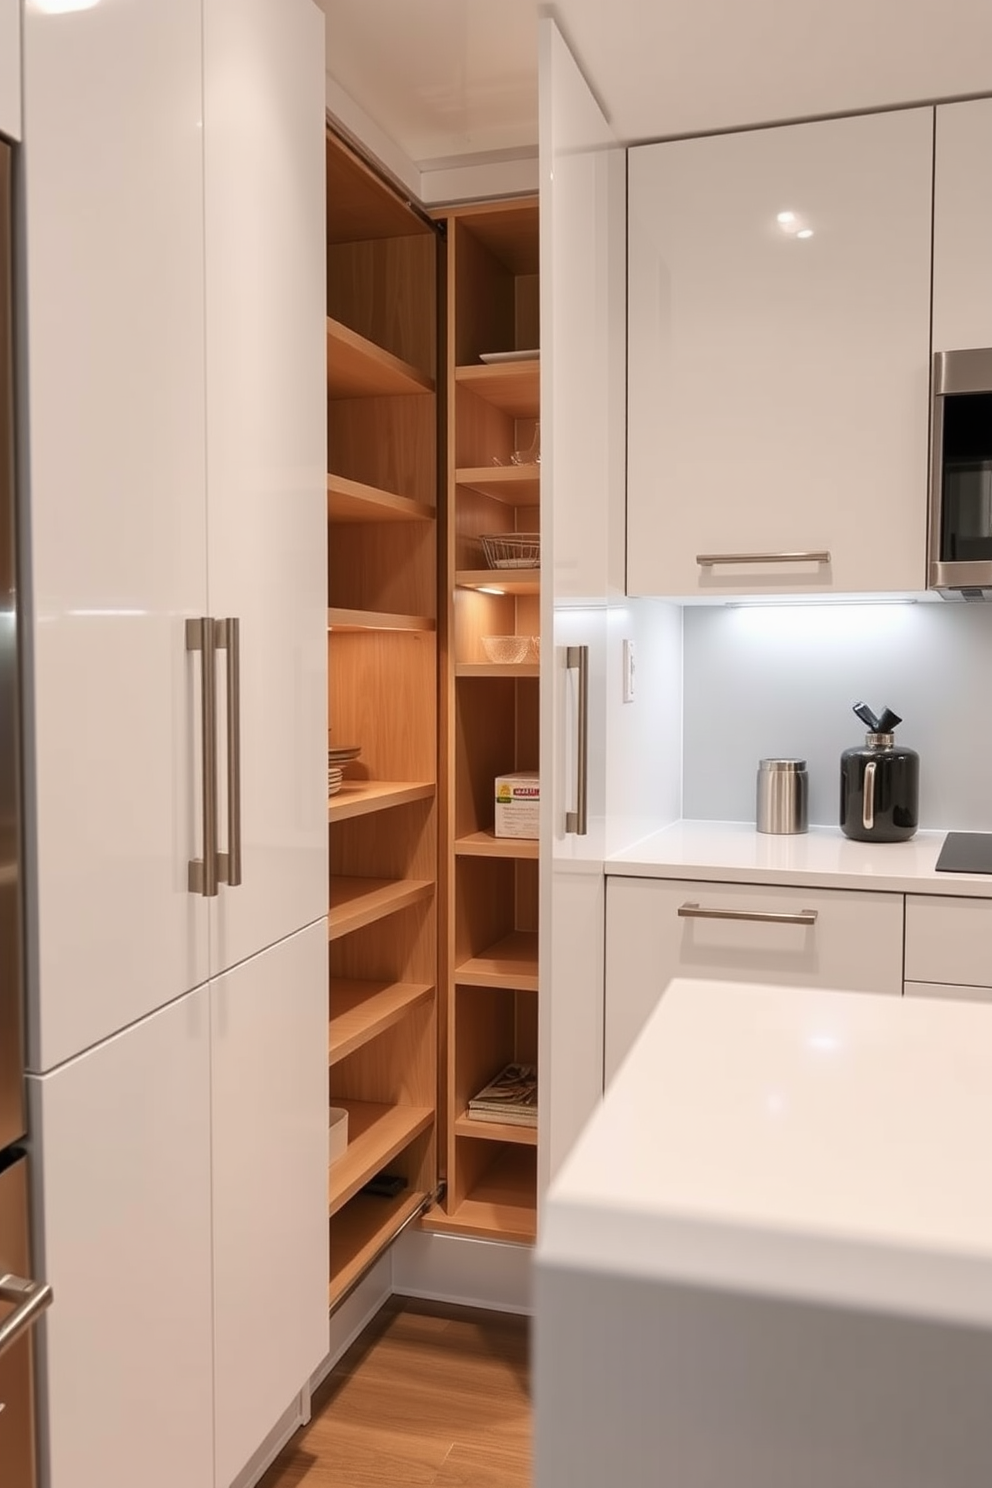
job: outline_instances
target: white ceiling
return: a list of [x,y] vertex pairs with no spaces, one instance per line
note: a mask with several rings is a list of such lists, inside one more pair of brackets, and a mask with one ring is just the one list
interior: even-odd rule
[[328,74],[421,169],[462,157],[534,150],[537,138],[537,10],[554,13],[619,135],[625,141],[992,91],[992,0],[560,0],[550,7],[535,0],[318,0],[327,17]]

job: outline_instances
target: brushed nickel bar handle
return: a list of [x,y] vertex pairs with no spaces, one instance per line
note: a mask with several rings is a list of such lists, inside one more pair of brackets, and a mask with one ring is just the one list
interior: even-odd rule
[[808,563],[827,564],[831,563],[831,553],[827,550],[812,550],[797,552],[776,552],[696,554],[696,564],[701,567],[711,567],[719,565],[740,564],[794,563],[804,562]]
[[202,743],[201,753],[203,857],[188,861],[188,892],[214,898],[218,891],[217,854],[217,754],[216,693],[216,622],[210,617],[186,619],[186,650],[201,652],[201,687]]
[[696,903],[686,903],[679,906],[677,913],[680,918],[759,922],[766,923],[811,926],[817,922],[818,910],[804,910],[796,912],[747,911],[716,908],[705,908]]
[[219,853],[218,872],[219,880],[231,887],[241,886],[242,880],[241,758],[240,697],[240,620],[234,617],[216,621],[216,645],[227,652],[226,689],[227,733],[226,745],[228,830],[227,853]]
[[874,830],[875,790],[877,766],[877,761],[872,760],[867,763],[865,768],[863,794],[863,829],[868,830]]
[[7,1273],[0,1276],[0,1301],[17,1304],[11,1314],[0,1323],[0,1356],[20,1338],[50,1304],[53,1296],[51,1284],[39,1283]]
[[566,811],[565,832],[583,836],[588,833],[588,761],[589,649],[588,645],[566,647],[566,669],[578,671],[577,772],[576,811]]

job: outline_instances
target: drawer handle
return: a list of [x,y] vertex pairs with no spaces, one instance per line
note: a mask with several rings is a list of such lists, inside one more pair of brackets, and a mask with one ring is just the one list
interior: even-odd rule
[[698,567],[713,567],[719,565],[742,564],[811,563],[825,565],[831,563],[831,552],[826,550],[810,550],[812,551],[703,554],[696,554],[696,560]]
[[680,918],[741,921],[808,926],[814,925],[818,917],[818,911],[809,909],[795,912],[780,912],[710,908],[705,908],[696,903],[686,903],[679,906],[677,913]]

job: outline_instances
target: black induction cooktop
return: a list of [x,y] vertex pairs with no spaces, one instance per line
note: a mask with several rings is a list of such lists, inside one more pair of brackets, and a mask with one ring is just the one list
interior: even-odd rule
[[992,833],[951,832],[947,835],[935,866],[937,872],[950,872],[988,874],[992,875]]

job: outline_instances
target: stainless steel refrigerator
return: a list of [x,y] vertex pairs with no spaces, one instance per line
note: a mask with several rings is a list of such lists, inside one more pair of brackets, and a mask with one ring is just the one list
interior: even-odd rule
[[3,1488],[35,1488],[31,1328],[50,1299],[50,1289],[31,1280],[28,1207],[28,1159],[20,1145],[26,1135],[24,1085],[21,863],[18,752],[20,727],[17,628],[14,438],[11,149],[0,138],[0,1483]]

